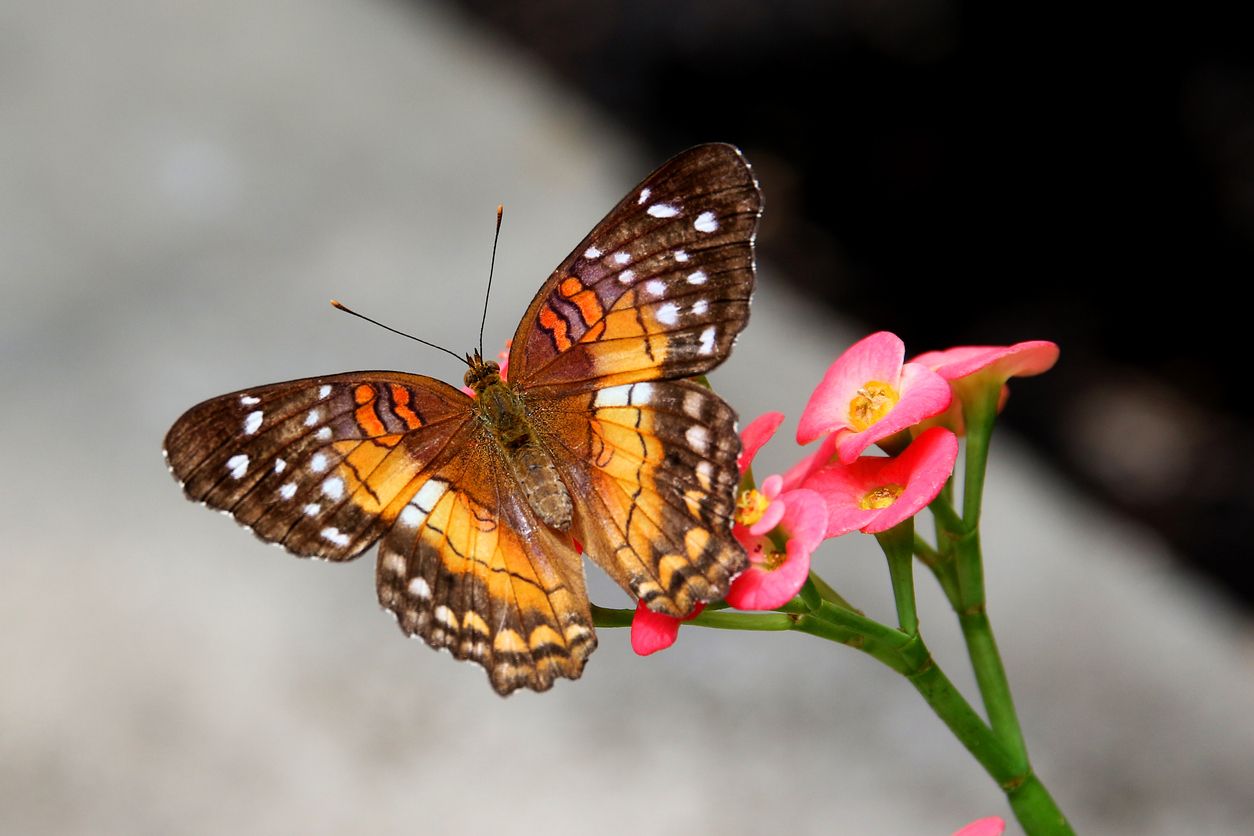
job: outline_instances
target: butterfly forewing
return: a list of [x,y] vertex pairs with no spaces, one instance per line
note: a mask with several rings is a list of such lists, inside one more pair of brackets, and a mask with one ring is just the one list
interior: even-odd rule
[[704,373],[722,361],[747,320],[753,281],[753,241],[762,203],[757,183],[739,151],[730,145],[711,144],[696,147],[671,159],[631,191],[557,268],[533,300],[513,339],[509,366],[511,379],[533,393],[568,393],[574,390]]
[[165,444],[168,465],[190,498],[227,513],[267,541],[281,544],[294,554],[340,560],[356,556],[382,534],[417,487],[417,477],[425,467],[454,452],[447,443],[470,416],[471,399],[449,385],[427,377],[385,372],[362,372],[262,386],[215,398],[190,409],[170,429]]

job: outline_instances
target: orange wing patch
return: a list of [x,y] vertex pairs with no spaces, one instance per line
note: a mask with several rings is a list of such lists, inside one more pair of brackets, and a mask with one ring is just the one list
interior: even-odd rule
[[520,687],[546,691],[558,677],[577,678],[595,643],[581,560],[570,545],[537,520],[511,482],[498,483],[499,465],[484,438],[469,438],[459,446],[465,453],[422,484],[399,512],[394,527],[381,543],[377,579],[380,603],[396,614],[400,628],[436,647],[448,648],[457,658],[476,661],[487,670],[494,689],[504,695]]

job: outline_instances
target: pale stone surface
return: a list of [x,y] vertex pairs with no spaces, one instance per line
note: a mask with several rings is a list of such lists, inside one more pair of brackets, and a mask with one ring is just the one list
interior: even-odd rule
[[[496,203],[507,209],[487,341],[499,345],[546,273],[657,159],[641,159],[594,108],[574,100],[500,42],[439,7],[414,10],[375,0],[68,3],[0,6],[0,334],[6,446],[0,622],[0,808],[5,833],[627,833],[752,832],[942,834],[979,815],[1005,812],[1000,795],[907,685],[866,657],[804,637],[683,631],[676,649],[643,661],[630,654],[624,632],[606,630],[582,681],[501,701],[478,669],[404,639],[374,603],[373,557],[343,567],[300,561],[263,546],[225,519],[184,502],[160,462],[160,437],[181,411],[203,397],[273,380],[359,368],[401,368],[461,379],[453,361],[330,311],[331,295],[461,352],[473,345]],[[1110,834],[1243,833],[1253,816],[1254,689],[1248,623],[1173,569],[1159,543],[1093,508],[1008,438],[998,438],[986,521],[992,608],[1038,768],[1083,832]],[[748,418],[774,407],[791,417],[758,466],[762,474],[787,464],[796,416],[829,360],[857,334],[782,291],[765,268],[750,327],[715,384]],[[816,563],[851,596],[885,618],[891,601],[871,542],[850,538],[826,546]],[[925,579],[923,623],[951,676],[971,687],[942,601]],[[592,568],[593,599],[613,605],[622,597]]]

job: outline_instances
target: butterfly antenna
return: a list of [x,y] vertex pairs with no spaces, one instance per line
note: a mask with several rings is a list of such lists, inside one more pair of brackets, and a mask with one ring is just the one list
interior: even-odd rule
[[486,323],[487,306],[489,300],[496,253],[503,213],[503,204],[497,206],[497,214],[488,283],[480,329],[478,355],[482,358],[484,327]]
[[461,362],[468,362],[466,358],[460,356],[448,349],[412,335],[398,330],[350,309],[337,300],[333,299],[329,303],[335,308],[383,328],[394,333],[447,353]]

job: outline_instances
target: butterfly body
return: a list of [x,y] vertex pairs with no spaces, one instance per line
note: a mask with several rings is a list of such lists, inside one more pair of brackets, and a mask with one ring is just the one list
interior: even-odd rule
[[495,363],[470,355],[465,381],[473,396],[430,376],[382,371],[354,372],[255,387],[204,401],[177,419],[164,440],[168,465],[188,497],[229,514],[263,539],[298,555],[348,561],[378,543],[377,596],[404,632],[484,666],[496,691],[547,690],[558,677],[578,678],[596,642],[579,548],[632,596],[659,612],[683,617],[698,603],[719,599],[747,559],[731,533],[740,445],[731,408],[707,388],[684,379],[707,372],[725,359],[746,321],[753,282],[753,238],[761,208],[761,193],[744,158],[730,145],[702,145],[680,154],[649,175],[604,218],[541,286],[514,334],[506,380]]
[[476,412],[482,422],[489,428],[502,456],[508,463],[531,508],[544,523],[561,531],[567,531],[571,526],[572,503],[568,492],[561,480],[552,457],[545,449],[526,406],[522,392],[502,381],[499,375],[499,364],[476,357],[471,358],[471,367],[465,376],[466,383],[474,390],[476,397]]

